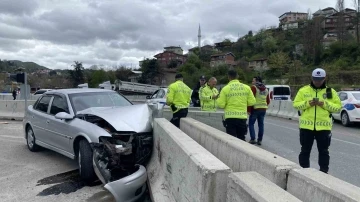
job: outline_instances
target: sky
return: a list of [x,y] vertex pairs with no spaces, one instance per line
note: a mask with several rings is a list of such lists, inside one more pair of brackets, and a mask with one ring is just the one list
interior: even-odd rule
[[[207,45],[222,41],[226,38],[236,41],[238,37],[247,34],[249,30],[255,32],[262,28],[272,26],[278,26],[278,17],[285,12],[308,12],[308,8],[313,13],[320,8],[335,7],[336,0],[194,0],[0,0],[0,59],[12,60],[31,61],[52,69],[70,69],[75,60],[82,62],[85,68],[95,65],[106,67],[123,66],[138,68],[138,61],[144,58],[152,58],[156,54],[162,52],[164,46],[181,46],[185,53],[191,48],[197,45],[197,32],[200,23],[202,32],[201,45]],[[353,8],[352,0],[345,0],[346,6]]]

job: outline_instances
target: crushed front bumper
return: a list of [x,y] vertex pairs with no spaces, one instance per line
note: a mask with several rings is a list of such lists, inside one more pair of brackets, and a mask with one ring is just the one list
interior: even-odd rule
[[[144,193],[146,189],[147,174],[146,169],[144,166],[140,165],[136,165],[138,168],[138,170],[132,174],[122,178],[118,180],[107,183],[104,187],[110,192],[111,192],[114,197],[116,200],[116,202],[133,202],[139,199]],[[95,162],[93,162],[95,172],[99,178],[103,178],[102,177],[101,173]]]

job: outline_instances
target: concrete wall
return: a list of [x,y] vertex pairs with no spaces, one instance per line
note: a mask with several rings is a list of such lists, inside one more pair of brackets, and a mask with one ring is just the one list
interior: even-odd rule
[[233,173],[229,175],[228,183],[227,187],[228,191],[227,196],[227,202],[255,202],[259,201],[266,202],[300,202],[300,200],[295,197],[279,187],[258,173],[254,172],[241,172],[239,173]]
[[360,188],[336,178],[332,176],[318,171],[312,168],[306,169],[297,169],[291,170],[289,174],[287,187],[287,191],[303,201],[308,202],[316,201],[317,202],[338,202],[342,201],[351,202],[360,201]]
[[161,118],[154,120],[154,144],[152,156],[149,164],[147,167],[149,183],[154,201],[164,201],[168,202],[175,201],[180,202],[184,201],[210,202],[225,201],[227,192],[227,182],[228,176],[231,172],[231,169],[209,152],[202,147],[192,139],[165,119]]
[[[22,120],[24,116],[25,110],[25,101],[17,100],[0,100],[0,118],[5,119],[9,119]],[[27,103],[28,107],[30,105],[32,105],[37,101],[35,100],[28,100]]]
[[213,154],[232,169],[234,172],[255,171],[264,176],[279,186],[285,189],[287,181],[287,175],[290,170],[294,168],[300,168],[300,166],[293,162],[255,146],[225,133],[191,118],[181,118],[180,129],[188,135]]

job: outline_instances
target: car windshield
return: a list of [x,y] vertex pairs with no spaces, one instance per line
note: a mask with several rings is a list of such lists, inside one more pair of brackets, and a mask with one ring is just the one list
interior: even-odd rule
[[360,100],[360,93],[352,93],[356,100]]
[[274,87],[274,90],[273,95],[290,95],[290,89],[287,87]]
[[76,113],[85,109],[93,107],[110,107],[129,106],[133,104],[127,100],[122,96],[116,92],[85,92],[87,93],[82,93],[70,94],[69,97],[75,112]]

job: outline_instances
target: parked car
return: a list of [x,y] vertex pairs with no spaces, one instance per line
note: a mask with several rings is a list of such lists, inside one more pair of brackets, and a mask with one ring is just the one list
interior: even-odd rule
[[23,124],[27,145],[30,151],[36,152],[41,146],[64,155],[72,159],[77,159],[80,175],[86,182],[90,183],[99,178],[108,190],[113,194],[117,201],[134,201],[142,196],[146,188],[147,173],[144,164],[150,157],[152,148],[152,109],[146,104],[134,105],[122,95],[114,91],[104,89],[79,88],[75,89],[64,89],[45,92],[33,105],[28,107]]
[[168,89],[169,88],[161,88],[157,90],[151,95],[146,96],[146,102],[148,103],[155,104],[159,103],[162,104],[166,104],[166,97]]
[[270,97],[271,100],[287,100],[291,101],[291,90],[289,85],[266,85],[266,87],[268,90]]
[[360,91],[339,91],[338,94],[340,98],[342,104],[342,108],[340,112],[338,113],[333,113],[332,115],[335,120],[337,120],[341,121],[342,125],[347,126],[351,125],[351,124],[356,122],[360,122]]
[[[155,105],[156,104],[161,104],[166,105],[166,98],[168,90],[168,88],[161,88],[157,90],[151,95],[146,96],[146,103]],[[191,99],[190,102],[190,107],[194,106],[193,105]],[[192,94],[192,91],[191,92]]]

